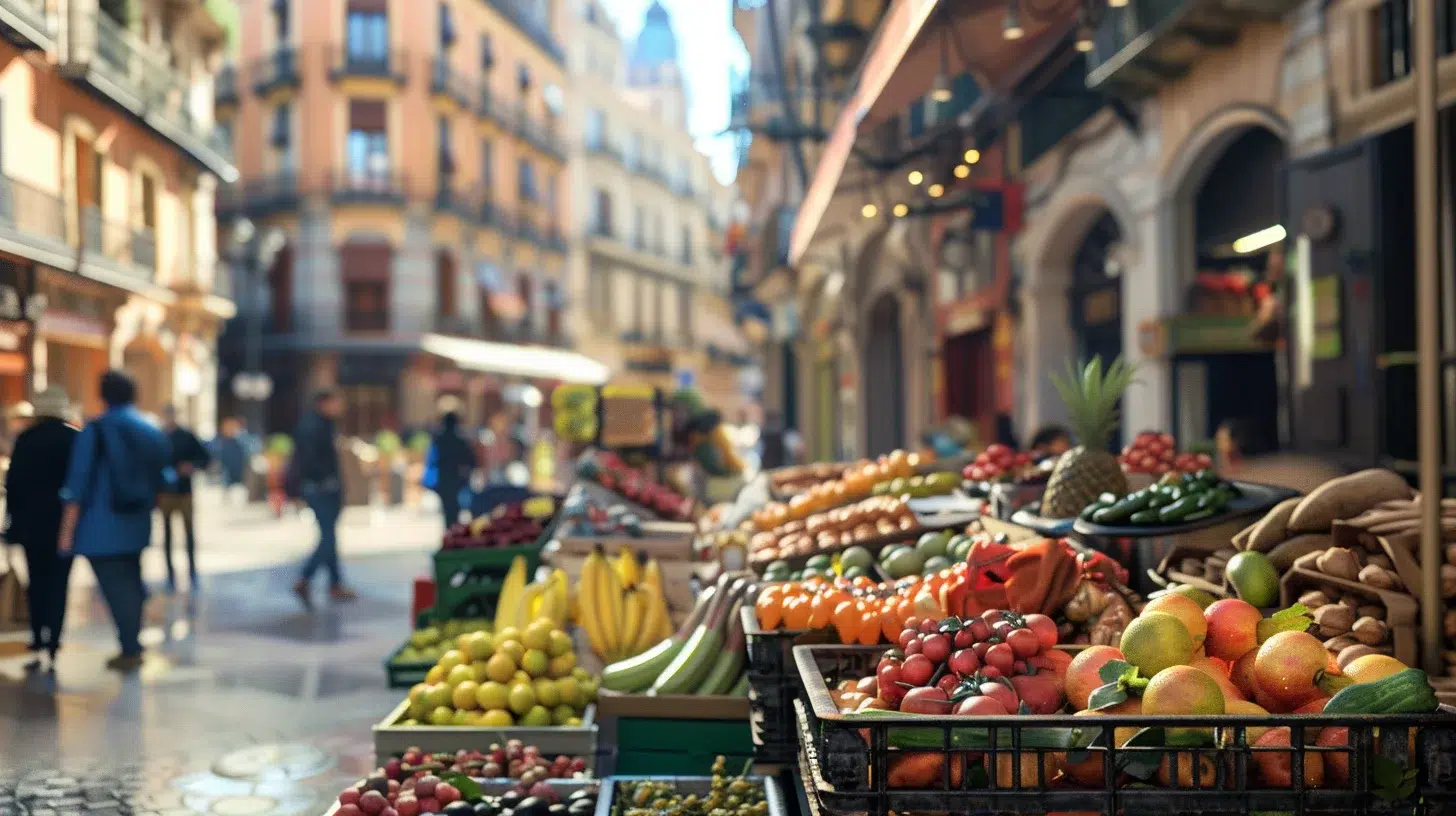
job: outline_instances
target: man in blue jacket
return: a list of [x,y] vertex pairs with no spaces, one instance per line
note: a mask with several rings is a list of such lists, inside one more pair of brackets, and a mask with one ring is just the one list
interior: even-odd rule
[[357,595],[343,584],[337,545],[337,524],[342,511],[343,501],[336,423],[344,408],[342,397],[336,391],[324,390],[315,395],[312,410],[300,422],[294,434],[294,449],[291,466],[300,494],[312,512],[319,527],[319,540],[315,550],[303,566],[302,573],[294,586],[294,591],[307,608],[312,604],[310,588],[313,577],[322,568],[328,573],[331,598],[336,601],[350,601]]
[[120,671],[136,670],[143,660],[139,636],[146,593],[141,576],[141,553],[150,541],[153,510],[172,458],[167,437],[134,408],[136,387],[129,375],[113,370],[101,375],[100,393],[107,410],[85,426],[73,448],[62,498],[65,503],[59,542],[59,552],[85,555],[92,568],[118,631],[121,653],[107,662],[107,667]]

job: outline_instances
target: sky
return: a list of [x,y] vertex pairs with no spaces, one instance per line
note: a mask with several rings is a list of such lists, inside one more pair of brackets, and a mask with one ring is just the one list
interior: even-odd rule
[[[671,16],[689,99],[689,126],[699,149],[711,157],[716,175],[725,183],[731,182],[737,168],[731,137],[720,136],[729,121],[730,79],[733,69],[746,73],[749,58],[731,24],[730,0],[661,0]],[[616,22],[629,50],[641,26],[644,14],[652,0],[600,0],[602,7]]]

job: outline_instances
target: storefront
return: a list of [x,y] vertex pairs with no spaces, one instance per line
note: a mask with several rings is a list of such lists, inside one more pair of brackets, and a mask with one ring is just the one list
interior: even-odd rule
[[53,385],[63,387],[83,416],[96,416],[103,408],[98,390],[99,376],[112,366],[111,351],[115,325],[115,314],[125,301],[126,293],[71,275],[42,267],[39,277],[39,293],[46,298],[46,308],[37,325],[34,364],[34,386],[37,390]]
[[34,293],[35,267],[0,255],[0,405],[9,405],[28,399],[27,379],[33,369],[31,348],[35,321],[44,311],[45,300]]

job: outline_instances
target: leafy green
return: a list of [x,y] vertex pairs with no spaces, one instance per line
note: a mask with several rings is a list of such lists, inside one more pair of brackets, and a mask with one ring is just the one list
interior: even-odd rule
[[480,784],[466,775],[458,772],[445,772],[439,774],[439,778],[459,790],[463,800],[472,803],[480,801],[484,796],[484,791]]
[[1379,754],[1372,756],[1371,775],[1373,783],[1373,793],[1386,802],[1396,802],[1411,798],[1416,792],[1418,771],[1414,769],[1406,770],[1399,762]]
[[1261,644],[1278,633],[1289,631],[1303,632],[1308,630],[1314,622],[1310,609],[1301,604],[1297,603],[1286,609],[1282,610],[1259,622],[1256,627],[1257,640]]

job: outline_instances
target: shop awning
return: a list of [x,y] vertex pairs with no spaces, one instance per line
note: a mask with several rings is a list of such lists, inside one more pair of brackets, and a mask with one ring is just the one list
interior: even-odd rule
[[1006,3],[981,0],[896,0],[883,17],[863,63],[855,91],[838,116],[798,211],[789,245],[788,264],[797,268],[815,235],[846,170],[860,129],[874,127],[928,93],[943,64],[948,76],[971,73],[985,93],[992,94],[1012,85],[1067,31],[1068,21],[1074,19],[1077,3],[1063,3],[1041,19],[1023,14],[1024,38],[1006,41],[1001,24],[1006,11]]
[[421,338],[420,346],[423,351],[452,360],[462,368],[504,375],[555,380],[563,382],[597,385],[604,383],[609,379],[610,371],[606,365],[579,353],[551,348],[517,345],[454,337],[436,334],[426,334]]

